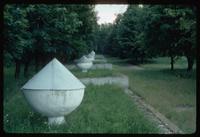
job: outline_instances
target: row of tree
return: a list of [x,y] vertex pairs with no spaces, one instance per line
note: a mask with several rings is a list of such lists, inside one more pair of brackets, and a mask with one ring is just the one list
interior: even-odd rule
[[72,60],[90,52],[93,48],[94,42],[94,37],[97,26],[97,21],[96,14],[94,10],[94,6],[90,5],[45,5],[41,4],[37,5],[20,5],[15,4],[11,5],[6,5],[4,8],[4,39],[5,37],[4,56],[5,60],[9,61],[13,61],[15,64],[15,78],[18,78],[20,73],[20,68],[24,63],[24,75],[27,76],[28,70],[30,63],[34,62],[36,72],[38,69],[38,67],[48,62],[51,58],[55,57],[59,58],[62,62],[66,62]]
[[195,7],[184,6],[170,5],[144,5],[142,8],[137,5],[129,5],[126,12],[123,14],[119,14],[114,24],[105,24],[100,26],[98,30],[97,37],[98,48],[99,52],[105,53],[122,58],[131,58],[135,62],[142,63],[145,59],[153,57],[162,56],[169,56],[171,60],[171,70],[175,69],[174,68],[174,64],[177,58],[181,56],[185,56],[188,62],[188,66],[187,70],[190,71],[192,68],[196,55],[196,15],[196,11]]
[[122,58],[130,58],[137,63],[143,63],[146,59],[159,56],[169,56],[171,59],[171,69],[173,70],[176,59],[181,56],[186,56],[188,63],[188,72],[192,69],[196,55],[196,11],[195,7],[171,5],[144,5],[142,8],[137,5],[129,5],[126,12],[118,15],[114,24],[109,24],[97,25],[97,18],[94,9],[94,5],[45,5],[41,4],[37,5],[20,5],[14,4],[4,6],[4,39],[5,37],[4,56],[5,64],[10,61],[15,62],[15,78],[19,77],[21,67],[24,63],[24,75],[27,76],[28,70],[31,63],[34,63],[36,72],[39,66],[45,64],[54,57],[56,57],[64,63],[65,62],[78,58],[94,49],[101,53],[108,54]]

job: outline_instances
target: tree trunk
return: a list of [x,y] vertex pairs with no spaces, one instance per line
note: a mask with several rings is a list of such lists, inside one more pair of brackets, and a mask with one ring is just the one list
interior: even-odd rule
[[26,61],[24,65],[24,77],[27,77],[28,76],[28,72],[29,64],[31,62],[27,61]]
[[193,67],[194,61],[194,57],[190,56],[186,56],[188,64],[188,66],[187,71],[191,71]]
[[42,54],[42,58],[41,56],[40,60],[42,67],[46,64],[46,55],[44,54]]
[[136,65],[138,61],[138,58],[136,54],[135,59]]
[[141,57],[141,63],[144,63],[144,55],[145,55],[143,51],[140,57]]
[[171,69],[173,72],[174,68],[174,56],[169,57],[171,58]]
[[20,60],[16,60],[15,63],[15,79],[18,79],[20,74],[20,70],[21,64]]
[[35,72],[37,72],[39,67],[39,63],[38,56],[36,53],[35,58]]

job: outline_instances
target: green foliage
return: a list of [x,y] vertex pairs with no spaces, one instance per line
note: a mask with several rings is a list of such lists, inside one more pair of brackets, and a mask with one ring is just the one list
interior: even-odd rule
[[150,48],[153,53],[156,54],[160,53],[162,55],[170,56],[172,61],[171,62],[172,66],[174,62],[175,61],[173,61],[176,56],[186,56],[188,59],[188,70],[191,70],[194,62],[194,59],[196,55],[195,51],[196,47],[196,32],[195,30],[196,26],[196,22],[195,11],[194,7],[178,6],[164,6],[162,9],[161,6],[156,5],[158,6],[150,7],[151,11],[151,15],[155,18],[151,18],[149,23],[146,25],[148,26],[146,30],[146,39],[147,43],[150,43]]
[[109,41],[109,37],[112,30],[112,24],[101,24],[103,25],[99,25],[98,28],[95,33],[96,33],[95,39],[96,45],[96,49],[98,53],[108,53],[107,47],[108,47],[110,43],[109,43],[108,39]]
[[148,52],[146,44],[145,46],[144,32],[145,24],[148,16],[147,15],[148,11],[147,13],[146,7],[145,5],[144,9],[138,7],[138,5],[129,5],[129,6],[126,12],[122,15],[118,15],[111,34],[109,38],[110,38],[110,47],[107,49],[111,49],[110,54],[121,57],[122,58],[131,58],[137,62],[139,57],[140,58],[142,62],[147,56],[147,52]]
[[132,58],[133,61],[142,63],[145,59],[153,57],[162,56],[167,56],[171,57],[171,64],[173,65],[177,56],[186,56],[188,59],[188,70],[191,70],[196,54],[196,17],[195,13],[196,9],[194,7],[171,5],[165,5],[167,6],[159,5],[144,5],[142,8],[137,5],[129,5],[126,12],[122,15],[118,15],[114,25],[110,27],[111,31],[108,37],[106,49],[110,55],[114,56],[118,56],[121,58]]
[[137,5],[129,5],[126,12],[118,15],[114,24],[106,24],[98,26],[96,14],[94,10],[94,5],[62,5],[58,4],[54,5],[46,5],[42,4],[34,5],[18,5],[6,5],[4,9],[4,19],[5,27],[4,31],[5,39],[5,49],[7,53],[11,55],[12,59],[16,61],[26,62],[35,58],[38,63],[40,58],[49,61],[51,57],[56,57],[60,59],[64,62],[72,60],[90,52],[92,50],[96,50],[101,53],[109,54],[123,58],[131,58],[135,63],[139,62],[142,63],[146,59],[150,57],[161,56],[170,56],[172,66],[175,61],[173,60],[178,56],[186,56],[188,60],[188,70],[191,70],[196,56],[196,11],[195,7],[184,6],[180,5],[144,5],[142,8]]
[[[28,62],[35,60],[36,69],[40,64],[44,64],[48,61],[53,57],[59,58],[62,62],[71,61],[76,58],[78,58],[94,49],[94,33],[97,25],[96,14],[94,11],[94,5],[63,5],[59,4],[51,5],[39,4],[31,5],[21,4],[23,5],[16,4],[14,5],[6,5],[4,8],[4,23],[5,49],[6,53],[10,55],[15,62],[18,67],[18,72],[20,72],[20,64],[24,63],[27,69]],[[8,56],[4,56],[8,60],[9,60]]]
[[7,5],[5,6],[4,15],[4,32],[5,44],[4,49],[5,49],[7,53],[11,55],[13,60],[20,60],[24,51],[25,48],[28,47],[31,42],[30,40],[29,42],[29,33],[27,32],[28,26],[28,20],[24,17],[26,17],[26,13],[24,8],[17,5]]

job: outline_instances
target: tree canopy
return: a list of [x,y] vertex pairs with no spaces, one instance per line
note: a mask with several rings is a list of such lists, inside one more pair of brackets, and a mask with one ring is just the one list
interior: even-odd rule
[[98,25],[96,13],[94,10],[95,5],[90,5],[56,4],[52,5],[38,4],[31,5],[23,4],[12,4],[4,6],[4,39],[5,37],[4,53],[5,63],[11,61],[15,63],[15,77],[17,78],[20,72],[21,64],[24,64],[24,74],[26,77],[30,63],[34,63],[36,72],[38,67],[46,63],[55,56],[64,63],[71,61],[83,55],[88,53],[92,50],[96,50],[98,53],[107,54],[120,57],[121,58],[130,58],[136,63],[142,63],[149,58],[161,56],[168,56],[171,60],[171,69],[173,70],[176,59],[181,56],[185,56],[188,61],[188,72],[192,69],[196,55],[196,8],[191,6],[177,5],[143,5],[143,7],[139,7],[138,5],[129,5],[125,13],[116,15],[118,16],[113,24],[106,24]]
[[185,56],[188,61],[188,70],[191,70],[193,65],[196,54],[196,11],[195,7],[184,6],[180,5],[144,5],[142,8],[137,5],[129,5],[125,13],[118,16],[114,24],[109,28],[111,28],[105,37],[108,37],[106,47],[103,48],[108,50],[107,53],[113,56],[118,56],[121,58],[131,58],[135,62],[143,63],[145,59],[153,57],[162,56],[169,56],[171,59],[171,68],[173,71],[174,67],[173,66],[177,58],[181,56]]
[[35,60],[36,71],[39,65],[44,63],[50,60],[50,58],[56,57],[60,59],[62,62],[66,62],[72,60],[90,52],[94,48],[93,45],[94,33],[97,26],[97,21],[96,14],[94,10],[94,5],[60,5],[62,4],[50,5],[39,4],[33,5],[19,5],[15,4],[11,5],[6,5],[4,8],[4,26],[5,44],[5,52],[11,56],[16,65],[16,77],[18,77],[20,70],[20,64],[25,63],[25,73],[26,73],[31,60]]

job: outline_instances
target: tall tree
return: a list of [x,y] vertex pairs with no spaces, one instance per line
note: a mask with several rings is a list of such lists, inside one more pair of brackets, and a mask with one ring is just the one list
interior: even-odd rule
[[[149,44],[151,49],[153,53],[157,54],[166,55],[170,57],[171,59],[171,70],[175,69],[174,68],[175,59],[179,56],[187,55],[189,60],[188,61],[188,70],[191,70],[191,65],[193,61],[189,61],[194,59],[195,40],[195,34],[194,30],[195,26],[195,18],[193,18],[195,14],[194,13],[191,8],[182,6],[171,5],[163,7],[163,6],[158,5],[156,6],[151,6],[151,15],[152,17],[148,23],[148,26],[145,33],[146,35],[146,39]],[[190,16],[187,15],[188,11],[190,14]]]
[[147,7],[145,6],[142,8],[141,8],[137,5],[129,5],[126,12],[122,15],[119,15],[117,18],[113,28],[114,28],[113,32],[110,37],[110,43],[115,54],[122,58],[131,58],[136,62],[143,62],[144,60],[147,56],[147,50],[146,46],[144,42],[144,28],[146,23],[147,15]]
[[24,8],[17,5],[6,5],[4,9],[4,31],[5,45],[4,49],[12,56],[12,59],[15,63],[15,78],[18,78],[20,73],[20,70],[21,62],[25,48],[29,48],[29,46],[31,43],[29,32],[27,32],[28,26],[28,21],[25,17],[26,15],[26,11]]
[[35,59],[35,67],[37,72],[39,66],[46,63],[48,61],[53,57],[57,57],[63,62],[71,60],[85,54],[93,49],[94,33],[97,25],[96,18],[96,14],[94,11],[94,5],[62,5],[58,4],[54,5],[46,5],[42,4],[32,5],[24,5],[9,5],[5,7],[4,14],[5,30],[4,28],[6,42],[5,47],[5,51],[11,55],[13,59],[16,63],[16,77],[18,77],[20,70],[20,65],[24,62],[24,74],[26,75],[28,71],[28,67],[30,64],[31,60]]

